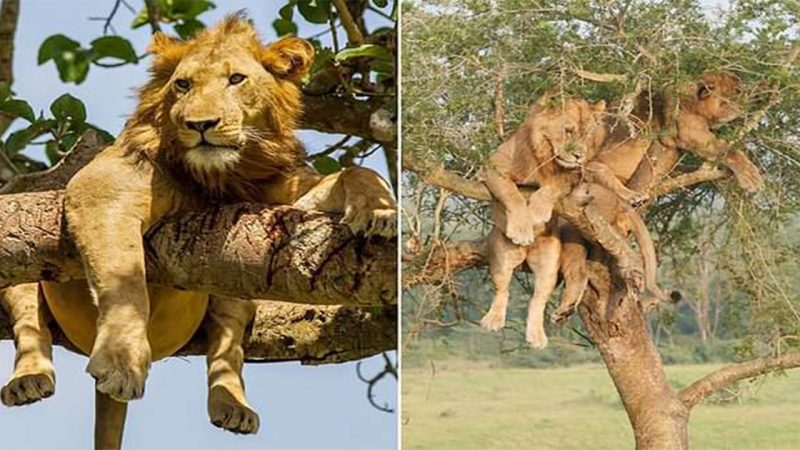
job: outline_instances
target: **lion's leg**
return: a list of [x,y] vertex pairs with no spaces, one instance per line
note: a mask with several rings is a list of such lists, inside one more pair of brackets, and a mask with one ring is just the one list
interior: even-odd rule
[[724,159],[724,163],[733,173],[739,185],[748,192],[755,192],[764,188],[764,182],[758,168],[752,163],[742,151],[738,150],[733,150],[726,155]]
[[487,170],[484,182],[494,199],[500,205],[505,218],[502,224],[496,223],[513,244],[524,246],[532,244],[534,239],[534,230],[533,223],[528,213],[527,202],[515,183],[494,170]]
[[16,406],[36,402],[53,394],[55,387],[55,376],[52,361],[52,338],[47,324],[48,320],[44,299],[40,297],[37,282],[10,287],[0,293],[0,302],[9,315],[12,323],[16,353],[14,371],[11,378],[0,391],[0,398],[5,406]]
[[530,215],[532,222],[532,226],[536,228],[544,226],[552,217],[553,210],[557,201],[571,192],[573,178],[571,174],[566,174],[555,177],[551,180],[545,183],[530,196],[527,209]]
[[125,424],[127,409],[127,403],[116,401],[108,395],[96,390],[95,393],[95,423],[94,446],[95,450],[120,450]]
[[497,228],[493,228],[488,237],[488,255],[490,276],[495,289],[495,294],[491,307],[481,321],[481,326],[492,331],[498,331],[504,327],[509,296],[509,287],[514,269],[525,260],[526,248],[514,244]]
[[591,174],[590,181],[605,187],[613,192],[624,201],[632,206],[636,206],[645,202],[648,198],[647,193],[635,191],[626,187],[608,166],[601,162],[590,162],[585,169]]
[[588,283],[588,277],[586,269],[587,251],[584,241],[579,231],[570,224],[565,224],[560,231],[562,244],[560,258],[560,269],[564,279],[564,287],[560,304],[551,317],[552,322],[557,323],[564,321],[572,314],[582,298]]
[[558,275],[559,257],[561,246],[559,236],[548,233],[537,237],[536,242],[527,255],[527,262],[534,274],[535,284],[534,292],[529,303],[526,325],[526,341],[534,348],[540,349],[546,347],[548,340],[544,327],[544,318],[545,310],[548,299],[554,290],[557,283]]
[[236,433],[250,434],[259,431],[259,415],[251,408],[246,399],[242,371],[244,356],[242,345],[246,326],[252,321],[255,313],[255,305],[251,302],[211,295],[209,301],[209,306],[204,326],[207,334],[209,347],[207,355],[208,377],[208,412],[210,420],[214,425]]
[[355,233],[393,237],[397,235],[397,209],[390,188],[382,178],[374,171],[358,167],[352,167],[325,177],[315,186],[293,204],[297,208],[330,212],[341,212],[345,214],[342,220]]
[[111,146],[73,177],[66,188],[64,200],[64,211],[68,228],[83,261],[89,286],[98,307],[97,331],[87,369],[97,382],[95,388],[121,402],[141,397],[144,393],[145,382],[151,362],[151,350],[147,335],[150,307],[145,271],[143,234],[157,219],[171,208],[172,198],[153,196],[153,184],[158,181],[156,171],[149,165],[133,165],[124,155],[124,148]]

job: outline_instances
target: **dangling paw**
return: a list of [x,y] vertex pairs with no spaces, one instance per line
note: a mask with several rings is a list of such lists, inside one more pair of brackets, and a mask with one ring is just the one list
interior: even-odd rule
[[258,414],[248,405],[246,401],[239,400],[224,386],[218,385],[210,388],[208,402],[208,412],[211,423],[216,426],[238,434],[256,434],[260,426]]
[[5,406],[18,406],[36,402],[53,395],[55,388],[55,380],[51,365],[50,371],[45,369],[35,372],[19,373],[15,373],[12,377],[0,391],[0,398]]

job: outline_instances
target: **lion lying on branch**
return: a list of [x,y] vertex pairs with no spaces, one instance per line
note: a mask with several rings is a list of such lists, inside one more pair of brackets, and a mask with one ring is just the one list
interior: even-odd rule
[[256,433],[260,419],[247,402],[241,372],[243,364],[242,340],[246,325],[253,319],[254,307],[250,302],[146,283],[143,236],[166,215],[223,203],[245,201],[285,205],[343,214],[342,220],[356,235],[396,237],[396,205],[388,185],[373,171],[354,167],[324,177],[305,164],[305,152],[295,134],[302,107],[298,82],[310,71],[315,48],[306,40],[290,37],[264,46],[250,21],[236,13],[187,42],[156,33],[148,50],[153,56],[150,81],[139,91],[140,104],[117,140],[76,174],[66,188],[64,206],[67,228],[76,243],[86,270],[86,280],[19,285],[0,292],[0,297],[13,322],[17,354],[14,373],[2,391],[2,402],[9,406],[34,402],[53,394],[55,382],[47,320],[48,310],[75,347],[90,357],[87,371],[96,379],[97,408],[95,430],[95,448],[119,448],[128,401],[142,397],[151,362],[175,354],[202,326],[208,337],[208,414],[213,424],[236,433]]

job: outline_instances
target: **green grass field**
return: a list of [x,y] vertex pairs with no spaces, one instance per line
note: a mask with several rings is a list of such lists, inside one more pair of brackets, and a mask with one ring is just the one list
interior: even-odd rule
[[[604,368],[598,365],[551,369],[515,369],[482,367],[473,363],[448,361],[436,363],[435,368],[403,368],[402,375],[402,440],[404,449],[537,449],[633,449],[633,440],[626,414],[619,401],[615,390]],[[704,450],[721,449],[800,449],[800,375],[797,371],[786,376],[772,376],[765,380],[743,386],[745,393],[732,402],[700,405],[695,408],[690,419],[691,448]],[[668,379],[675,386],[682,386],[720,366],[716,365],[667,366]]]

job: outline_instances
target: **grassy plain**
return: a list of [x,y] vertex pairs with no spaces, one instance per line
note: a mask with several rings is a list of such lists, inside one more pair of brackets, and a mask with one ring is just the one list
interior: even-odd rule
[[[633,440],[627,418],[611,381],[603,367],[595,364],[550,369],[498,368],[471,361],[448,360],[423,367],[404,367],[402,374],[402,441],[404,450],[433,449],[529,449],[542,450],[593,449],[633,449]],[[691,448],[705,450],[727,449],[736,450],[800,449],[800,370],[742,385],[738,396],[717,396],[716,403],[699,405],[693,411],[690,421]],[[721,365],[717,364],[667,366],[667,373],[672,386],[684,386]]]

